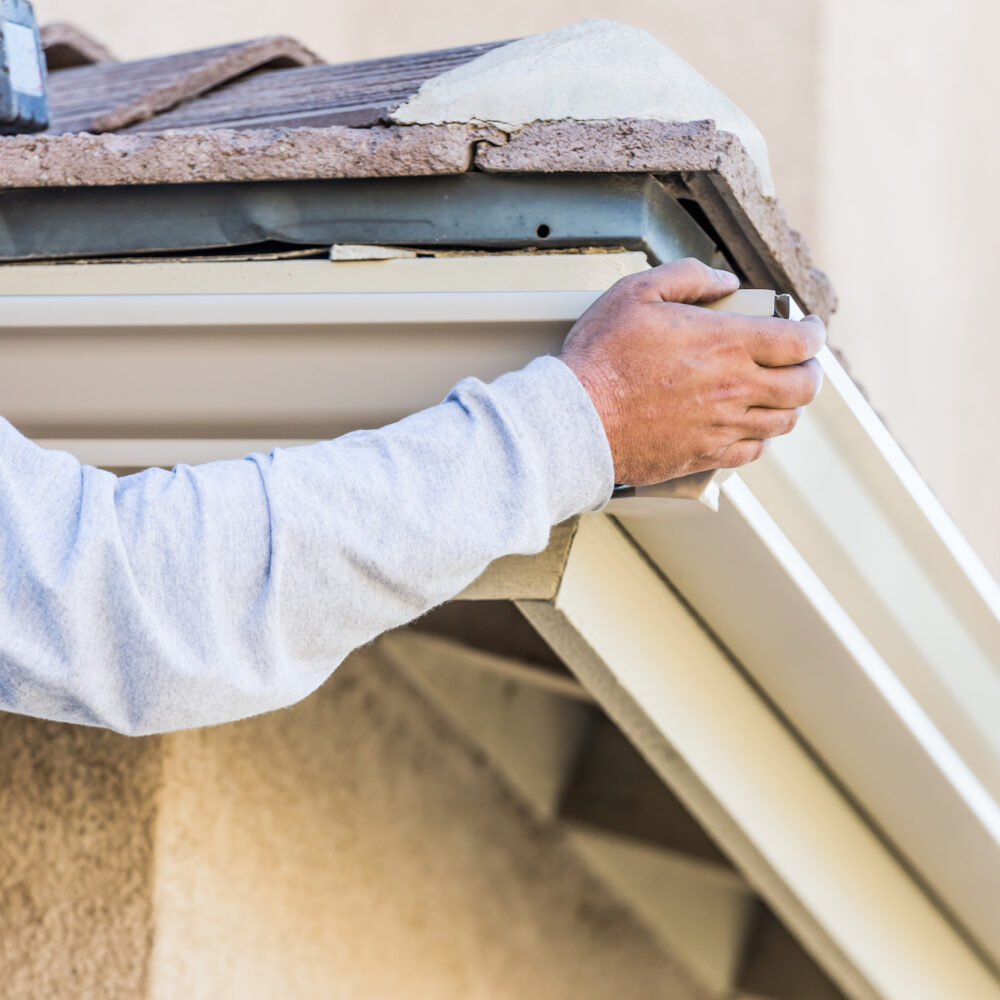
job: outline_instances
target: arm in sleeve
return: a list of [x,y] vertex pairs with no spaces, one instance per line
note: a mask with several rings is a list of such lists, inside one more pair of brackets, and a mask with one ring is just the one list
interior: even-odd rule
[[467,378],[441,404],[380,430],[355,432],[329,442],[170,471],[153,469],[122,478],[80,463],[67,453],[42,450],[0,420],[0,709],[57,720],[101,726],[136,735],[225,722],[289,705],[315,689],[352,650],[455,595],[498,556],[543,550],[552,525],[574,514],[602,507],[614,486],[611,453],[598,416],[581,384],[561,361],[547,356],[488,385]]

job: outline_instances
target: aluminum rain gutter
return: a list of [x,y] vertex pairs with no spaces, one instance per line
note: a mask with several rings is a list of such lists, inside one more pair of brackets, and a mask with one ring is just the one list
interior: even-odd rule
[[[832,355],[824,351],[825,387],[792,436],[777,441],[761,461],[722,482],[717,514],[696,503],[693,516],[631,514],[621,500],[614,513],[648,559],[682,595],[806,744],[969,937],[1000,966],[1000,590]],[[55,440],[102,464],[116,465],[128,444],[131,464],[202,460],[209,449],[240,455],[246,442],[323,436],[393,418],[437,400],[456,379],[473,372],[487,379],[557,347],[573,319],[621,272],[642,267],[635,254],[595,256],[585,263],[541,257],[512,278],[512,263],[485,263],[478,279],[439,283],[436,291],[360,292],[366,270],[355,266],[339,290],[282,291],[281,282],[231,294],[81,294],[72,280],[58,296],[0,295],[0,393],[8,419],[37,438]],[[380,282],[422,265],[421,287],[433,287],[436,260],[378,264]],[[73,266],[59,266],[45,279],[54,289]],[[95,291],[104,279],[103,265],[85,269]],[[251,281],[280,269],[247,270]]]
[[685,518],[618,516],[626,530],[704,620],[961,926],[1000,965],[1000,590],[830,351],[822,352],[825,387],[792,436],[776,441],[763,459],[723,482],[718,514]]
[[[473,371],[490,378],[521,366],[540,353],[557,351],[571,323],[592,303],[598,292],[508,292],[503,293],[279,294],[4,297],[0,334],[5,362],[0,388],[8,420],[52,446],[66,447],[82,428],[93,439],[80,457],[102,465],[121,465],[127,451],[130,465],[171,464],[242,455],[247,444],[273,439],[282,444],[325,438],[358,427],[379,425],[438,402],[455,382]],[[163,440],[192,441],[209,428],[218,445],[174,452],[164,448]],[[101,450],[100,438],[121,439],[125,427],[149,445]],[[37,391],[46,381],[60,387],[56,399]]]
[[190,264],[70,265],[1,269],[0,388],[4,416],[25,433],[48,446],[69,450],[88,463],[120,468],[240,457],[250,451],[326,438],[360,427],[381,425],[439,401],[454,383],[472,371],[487,379],[516,368],[541,353],[557,351],[570,325],[615,278],[648,266],[641,253],[400,260],[336,264],[320,261]]

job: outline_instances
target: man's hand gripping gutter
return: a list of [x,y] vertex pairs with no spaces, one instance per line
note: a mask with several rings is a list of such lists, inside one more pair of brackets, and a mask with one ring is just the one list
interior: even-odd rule
[[792,431],[803,408],[816,397],[823,378],[815,356],[826,341],[826,328],[817,315],[799,321],[745,316],[698,307],[734,292],[739,284],[733,275],[688,258],[621,279],[585,313],[569,333],[560,356],[585,386],[603,423],[613,454],[616,482],[638,487],[709,469],[739,467],[761,456],[770,439]]

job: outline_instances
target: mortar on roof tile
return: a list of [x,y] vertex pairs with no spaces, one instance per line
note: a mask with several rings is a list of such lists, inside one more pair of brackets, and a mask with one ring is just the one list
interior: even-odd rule
[[399,124],[488,123],[510,132],[535,121],[641,119],[677,122],[713,120],[718,128],[738,136],[760,172],[762,194],[772,199],[775,193],[765,141],[752,121],[729,99],[671,50],[643,30],[606,20],[589,20],[513,42],[427,81],[418,93],[390,116]]

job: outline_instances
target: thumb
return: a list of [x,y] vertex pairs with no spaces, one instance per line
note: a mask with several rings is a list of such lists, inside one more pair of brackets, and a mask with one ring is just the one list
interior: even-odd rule
[[739,279],[731,272],[714,269],[694,258],[687,258],[655,267],[644,274],[643,287],[650,293],[649,297],[654,300],[692,304],[715,301],[739,289]]

